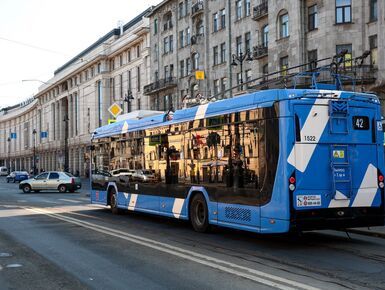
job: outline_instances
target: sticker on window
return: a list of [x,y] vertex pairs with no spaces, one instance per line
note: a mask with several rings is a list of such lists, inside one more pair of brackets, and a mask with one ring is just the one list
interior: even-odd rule
[[322,205],[321,200],[321,195],[297,195],[296,200],[297,207],[312,207],[317,206],[317,207]]

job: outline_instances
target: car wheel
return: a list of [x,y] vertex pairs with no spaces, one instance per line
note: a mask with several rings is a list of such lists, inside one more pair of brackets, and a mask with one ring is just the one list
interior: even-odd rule
[[25,184],[27,185],[24,185],[22,189],[24,193],[30,193],[31,191],[31,186],[29,184]]
[[190,204],[189,210],[190,214],[190,221],[195,231],[200,232],[205,232],[209,231],[209,227],[210,227],[208,219],[208,210],[205,198],[202,194],[198,194],[194,195]]
[[110,191],[109,200],[112,214],[119,214],[121,212],[117,205],[118,204],[116,192],[114,188],[113,187]]
[[60,193],[65,193],[67,191],[67,187],[64,185],[59,185],[58,190]]

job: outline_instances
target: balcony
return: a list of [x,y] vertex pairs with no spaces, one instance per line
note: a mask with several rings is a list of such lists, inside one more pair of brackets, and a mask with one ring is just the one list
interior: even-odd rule
[[257,21],[262,18],[266,16],[267,16],[268,12],[268,1],[265,1],[265,0],[261,2],[262,3],[254,7],[253,8],[253,20],[255,20]]
[[203,1],[198,1],[197,3],[193,4],[191,10],[192,8],[192,15],[190,16],[194,17],[199,14],[203,12],[204,8],[204,6]]
[[162,79],[145,86],[144,87],[144,94],[146,95],[150,95],[159,91],[177,86],[177,81],[175,77],[167,77],[169,78]]
[[268,48],[267,46],[259,45],[260,46],[255,46],[253,49],[253,58],[258,59],[264,57],[268,55]]
[[191,39],[191,45],[196,45],[203,44],[204,42],[204,35],[203,33],[201,34],[197,34],[192,36]]

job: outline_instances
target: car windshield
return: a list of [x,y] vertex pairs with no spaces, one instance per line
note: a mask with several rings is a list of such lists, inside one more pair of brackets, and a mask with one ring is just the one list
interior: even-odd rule
[[151,171],[147,170],[143,170],[143,174],[146,175],[152,175],[153,173]]

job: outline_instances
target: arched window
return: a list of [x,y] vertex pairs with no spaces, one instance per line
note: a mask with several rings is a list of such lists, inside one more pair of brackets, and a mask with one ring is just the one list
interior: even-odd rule
[[286,10],[282,10],[279,14],[278,18],[279,24],[279,34],[280,38],[284,38],[289,36],[289,15],[287,11]]
[[268,47],[268,39],[269,31],[269,27],[270,26],[266,25],[263,27],[262,34],[262,46],[264,47]]
[[195,52],[195,54],[194,52],[192,56],[193,60],[193,69],[196,70],[199,68],[199,53]]

